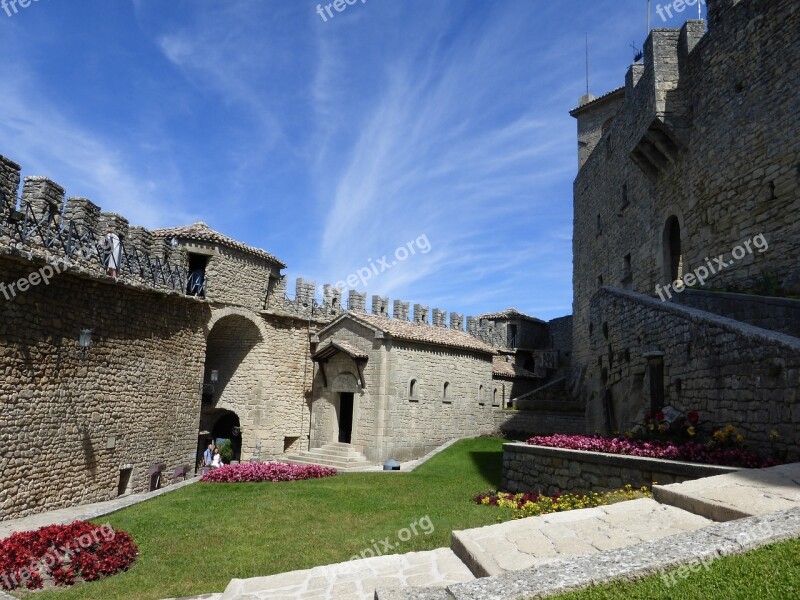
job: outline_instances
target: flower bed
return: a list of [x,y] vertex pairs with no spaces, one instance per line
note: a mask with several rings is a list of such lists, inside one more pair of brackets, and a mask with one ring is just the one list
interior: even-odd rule
[[645,487],[635,491],[631,485],[626,485],[623,489],[604,493],[590,493],[585,495],[556,493],[549,496],[533,492],[514,494],[490,490],[482,494],[478,494],[474,499],[477,504],[495,506],[512,511],[512,518],[516,519],[558,512],[594,507],[611,504],[622,501],[646,497],[652,497],[652,493]]
[[538,436],[528,439],[526,444],[558,448],[663,459],[745,468],[763,468],[782,464],[774,458],[758,456],[737,448],[720,448],[693,442],[678,444],[670,442],[636,440],[623,437],[607,438],[576,435],[555,435],[551,436]]
[[207,483],[239,483],[262,482],[279,482],[312,479],[333,476],[337,474],[337,470],[332,468],[313,465],[296,465],[285,463],[248,463],[250,464],[227,465],[213,470],[205,474],[200,481]]
[[47,526],[31,532],[16,533],[0,541],[0,588],[7,591],[20,588],[35,589],[56,586],[68,586],[83,581],[93,581],[128,569],[138,557],[138,549],[130,535],[121,531],[115,531],[108,525],[97,526],[86,522],[77,521],[71,524]]

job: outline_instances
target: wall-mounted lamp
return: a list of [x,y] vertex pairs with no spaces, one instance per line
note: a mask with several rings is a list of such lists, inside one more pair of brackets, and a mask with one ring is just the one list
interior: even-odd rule
[[219,371],[217,370],[211,370],[210,375],[210,381],[213,385],[219,381]]

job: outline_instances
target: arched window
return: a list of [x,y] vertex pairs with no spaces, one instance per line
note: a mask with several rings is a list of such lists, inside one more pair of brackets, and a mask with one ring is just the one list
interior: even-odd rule
[[484,386],[480,384],[478,394],[478,400],[479,406],[483,406],[485,404],[484,399]]
[[413,399],[417,397],[418,388],[416,379],[412,379],[409,384],[408,393],[410,399]]
[[498,397],[498,389],[496,388],[494,388],[493,395],[493,406],[499,406]]
[[450,386],[449,382],[445,382],[443,386],[443,393],[442,398],[443,402],[447,403],[451,403],[450,392]]

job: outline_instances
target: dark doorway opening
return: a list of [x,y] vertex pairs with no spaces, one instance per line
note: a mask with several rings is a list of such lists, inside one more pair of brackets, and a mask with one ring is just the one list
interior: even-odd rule
[[189,273],[186,294],[190,296],[196,296],[205,297],[205,278],[206,268],[209,256],[194,254],[190,253],[188,256],[189,260]]
[[242,442],[240,422],[239,418],[235,413],[229,412],[220,418],[213,427],[212,434],[212,439],[215,444],[220,445],[225,440],[230,441],[231,451],[231,460],[238,462],[241,460],[241,454]]
[[353,417],[354,397],[354,393],[340,393],[339,403],[338,418],[339,428],[338,441],[342,443],[351,443],[353,424]]

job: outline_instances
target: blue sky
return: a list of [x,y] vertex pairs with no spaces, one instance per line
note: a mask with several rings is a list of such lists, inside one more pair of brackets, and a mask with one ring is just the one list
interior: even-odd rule
[[[23,165],[23,175],[45,175],[66,187],[68,196],[83,196],[148,228],[203,221],[221,232],[275,254],[288,264],[290,287],[297,276],[334,283],[386,257],[391,265],[397,248],[412,242],[416,252],[357,289],[472,315],[511,307],[547,319],[571,313],[572,182],[577,172],[576,124],[568,114],[585,90],[584,35],[590,33],[591,92],[598,95],[622,84],[633,53],[631,42],[641,47],[646,31],[646,0],[402,0],[361,0],[325,21],[317,12],[317,2],[299,0],[37,0],[10,17],[0,8],[0,48],[4,57],[0,91],[0,153]],[[653,3],[653,26],[678,26],[697,11],[686,11],[663,24]]]

